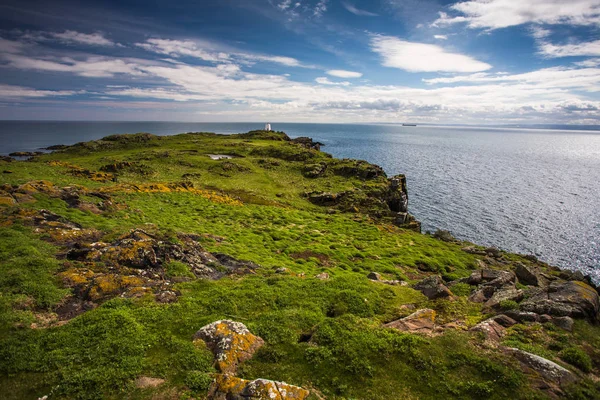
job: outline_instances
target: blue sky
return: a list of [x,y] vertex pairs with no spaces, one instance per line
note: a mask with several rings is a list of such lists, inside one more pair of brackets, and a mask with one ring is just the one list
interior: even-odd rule
[[457,2],[437,0],[304,0],[138,1],[24,1],[4,0],[0,5],[0,119],[117,120],[347,122],[412,122],[488,124],[600,124],[600,0],[470,0]]

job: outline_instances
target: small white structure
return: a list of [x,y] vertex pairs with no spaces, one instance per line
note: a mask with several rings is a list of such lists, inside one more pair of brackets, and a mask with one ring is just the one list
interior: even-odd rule
[[271,131],[272,129],[271,130],[271,125],[270,123],[266,123],[265,126],[264,130],[267,131]]

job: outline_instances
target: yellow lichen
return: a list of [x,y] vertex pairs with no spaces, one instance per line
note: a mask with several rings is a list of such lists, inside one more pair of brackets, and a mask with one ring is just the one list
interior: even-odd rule
[[16,204],[16,202],[14,198],[10,196],[1,196],[0,199],[0,206],[12,206]]
[[74,286],[84,284],[88,282],[94,274],[91,270],[72,268],[65,271],[58,274],[58,275],[62,280],[65,286]]
[[120,184],[101,189],[104,192],[146,193],[171,193],[175,192],[186,193],[190,193],[201,196],[212,202],[229,205],[240,206],[244,204],[241,201],[230,196],[213,191],[201,189],[197,189],[181,183],[154,183],[150,184],[140,184],[136,185],[126,184]]

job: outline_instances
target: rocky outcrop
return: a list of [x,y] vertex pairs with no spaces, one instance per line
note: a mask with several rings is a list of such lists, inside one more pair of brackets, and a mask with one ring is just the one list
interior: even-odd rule
[[223,373],[235,373],[239,364],[244,361],[250,359],[253,355],[264,343],[263,339],[252,334],[243,323],[227,320],[219,320],[203,327],[193,336],[195,340],[199,339],[205,342],[207,346],[213,353],[215,357],[215,365],[218,370]]
[[451,291],[446,287],[441,277],[437,276],[431,276],[419,282],[413,286],[414,289],[419,291],[424,294],[427,298],[431,300],[445,298],[451,298],[453,295]]
[[323,143],[313,141],[313,139],[308,137],[297,137],[299,138],[291,139],[290,142],[301,146],[307,149],[311,149],[313,150],[320,151],[321,147]]
[[436,312],[431,309],[421,309],[406,317],[395,321],[390,322],[382,326],[387,328],[391,328],[406,332],[417,333],[430,333],[434,331]]
[[370,272],[367,276],[368,279],[378,282],[390,285],[397,285],[406,286],[407,284],[406,282],[398,280],[391,280],[383,279],[383,278],[380,273],[374,272]]
[[586,283],[578,281],[563,282],[553,282],[546,288],[540,290],[524,301],[520,306],[521,310],[560,317],[565,316],[576,318],[586,318],[590,320],[597,320],[600,309],[600,300],[597,291]]
[[264,400],[302,400],[307,399],[310,393],[308,390],[282,382],[278,382],[264,379],[257,379],[252,381],[246,380],[227,374],[218,374],[209,389],[208,399],[215,400],[245,400],[249,399]]

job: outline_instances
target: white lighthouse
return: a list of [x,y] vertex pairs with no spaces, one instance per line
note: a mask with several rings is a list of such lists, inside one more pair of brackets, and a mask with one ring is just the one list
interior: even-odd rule
[[264,130],[267,131],[271,131],[272,129],[271,130],[271,125],[270,123],[266,123],[265,126]]

